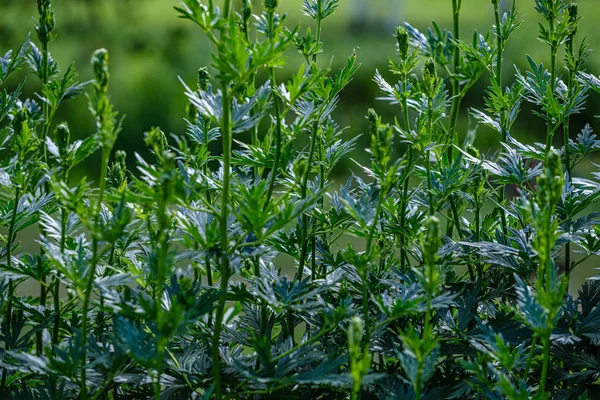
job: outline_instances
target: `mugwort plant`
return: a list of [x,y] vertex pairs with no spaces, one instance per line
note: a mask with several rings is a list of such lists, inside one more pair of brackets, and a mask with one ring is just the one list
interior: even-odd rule
[[[149,157],[114,149],[123,121],[111,102],[110,52],[100,48],[90,57],[94,80],[80,83],[73,64],[63,69],[51,55],[55,23],[51,0],[38,0],[37,40],[27,37],[23,46],[0,57],[0,340],[1,398],[30,399],[511,399],[591,399],[600,398],[600,279],[590,278],[579,289],[569,282],[575,268],[587,268],[600,252],[600,215],[594,211],[600,198],[600,173],[577,177],[578,167],[600,148],[590,124],[579,130],[571,119],[600,88],[600,78],[586,71],[587,39],[578,37],[578,6],[559,0],[533,0],[542,20],[538,39],[549,49],[549,67],[525,55],[529,67],[508,78],[504,52],[521,23],[516,1],[502,14],[499,0],[487,1],[495,21],[489,32],[465,40],[461,27],[461,0],[452,0],[453,29],[446,30],[435,24],[425,34],[406,23],[391,32],[389,74],[374,71],[374,82],[397,111],[394,121],[385,121],[374,108],[367,111],[370,162],[357,166],[343,185],[334,185],[334,166],[356,152],[358,133],[336,124],[338,100],[361,65],[355,52],[337,69],[322,63],[322,33],[339,0],[305,0],[299,3],[311,27],[301,30],[279,12],[279,1],[180,0],[177,15],[195,24],[212,44],[211,65],[200,67],[195,83],[181,77],[182,91],[190,102],[182,114],[188,130],[169,136],[156,126],[144,135]],[[72,136],[67,122],[54,118],[65,101],[81,101],[85,93],[96,131]],[[545,143],[523,143],[515,138],[513,127],[525,102],[546,125]],[[8,76],[27,66],[42,87],[33,99],[23,97],[24,81],[12,86]],[[91,179],[76,180],[71,172],[95,152],[100,154],[99,174]],[[461,101],[477,83],[489,87],[477,107],[466,110]],[[500,152],[485,154],[475,146],[477,135],[496,135]],[[281,73],[287,54],[298,50],[304,59],[289,76]],[[480,126],[461,133],[458,120],[469,115]]]

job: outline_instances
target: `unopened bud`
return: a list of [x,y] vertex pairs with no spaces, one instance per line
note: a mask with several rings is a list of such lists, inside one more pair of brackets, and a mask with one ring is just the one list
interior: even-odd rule
[[435,63],[433,59],[429,58],[425,63],[424,68],[424,75],[425,79],[432,78],[430,77],[435,77],[436,75]]
[[272,12],[273,11],[277,8],[279,4],[279,0],[264,0],[264,8],[268,11]]
[[124,169],[126,165],[126,152],[122,150],[119,150],[115,152],[115,162],[122,166]]
[[102,48],[95,51],[92,56],[91,63],[93,67],[96,84],[98,89],[104,92],[108,90],[109,73],[108,66],[108,51]]
[[199,90],[203,91],[207,91],[210,81],[210,75],[207,68],[203,67],[198,70],[198,86]]
[[397,27],[395,35],[397,42],[399,54],[401,59],[404,60],[408,57],[409,41],[409,35],[407,30],[403,27]]
[[63,157],[67,154],[70,142],[70,131],[66,122],[60,124],[56,129],[55,134],[60,155]]
[[40,15],[39,22],[36,26],[36,30],[38,37],[42,43],[47,43],[51,41],[52,37],[52,31],[54,30],[55,24],[54,14],[51,8],[51,0],[37,0],[38,11]]
[[569,23],[572,24],[572,30],[570,36],[572,37],[577,34],[578,24],[578,4],[576,3],[570,3],[567,7],[567,12],[569,20]]
[[369,121],[369,133],[372,135],[376,134],[378,125],[378,116],[374,109],[369,109],[367,113],[367,118]]

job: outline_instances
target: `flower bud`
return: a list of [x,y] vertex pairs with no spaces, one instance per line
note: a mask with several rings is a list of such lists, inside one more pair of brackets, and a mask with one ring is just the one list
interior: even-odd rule
[[210,81],[210,75],[207,68],[203,67],[198,70],[198,86],[199,90],[203,91],[207,91]]
[[126,153],[120,150],[115,153],[115,161],[109,169],[107,179],[108,186],[116,189],[120,189],[124,187],[126,183],[127,168],[126,167]]
[[429,216],[425,222],[425,227],[424,250],[424,260],[427,266],[431,266],[435,263],[435,259],[442,244],[441,239],[440,222],[438,218],[434,216]]
[[21,108],[18,108],[15,114],[12,122],[13,126],[14,134],[15,137],[19,136],[23,130],[24,123],[25,124],[27,124],[28,114],[27,109],[23,107],[19,107]]
[[36,26],[36,30],[38,37],[42,43],[47,43],[51,41],[53,37],[52,32],[54,30],[55,24],[54,14],[51,8],[51,0],[37,0],[38,11],[40,15],[38,24]]
[[399,54],[401,59],[404,60],[408,57],[409,41],[409,35],[407,30],[403,27],[397,27],[395,35],[397,42]]
[[57,144],[61,158],[65,158],[68,153],[69,146],[70,142],[70,131],[66,122],[62,123],[56,128],[55,135],[57,142]]
[[95,51],[92,56],[91,63],[93,67],[96,84],[96,88],[102,92],[106,92],[108,89],[109,74],[108,65],[108,53],[106,49],[101,48]]
[[267,11],[272,12],[277,8],[279,4],[279,0],[264,0],[264,7]]
[[159,128],[155,127],[145,134],[145,144],[152,148],[157,155],[160,155],[168,149],[168,144],[167,139],[164,133],[163,133]]
[[572,26],[572,30],[570,36],[571,38],[576,35],[578,27],[578,4],[576,3],[570,3],[567,7],[568,20],[569,22]]
[[122,166],[125,170],[126,166],[126,152],[122,150],[119,150],[115,152],[115,162]]
[[436,74],[435,63],[433,59],[429,58],[425,63],[424,68],[424,77],[427,81],[427,79],[435,78]]
[[377,131],[379,117],[378,116],[374,109],[369,109],[367,113],[367,118],[369,121],[369,132],[371,135],[375,135]]

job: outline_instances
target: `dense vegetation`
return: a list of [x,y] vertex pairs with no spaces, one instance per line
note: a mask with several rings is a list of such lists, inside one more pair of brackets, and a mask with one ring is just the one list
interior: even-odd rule
[[[461,0],[452,0],[454,25],[449,32],[434,24],[426,36],[407,24],[394,32],[397,52],[388,62],[397,82],[391,84],[377,71],[373,80],[398,111],[395,121],[383,121],[374,110],[367,110],[370,164],[357,166],[369,179],[354,175],[339,188],[330,179],[335,164],[359,151],[333,118],[338,99],[360,66],[354,53],[338,71],[321,65],[323,23],[337,8],[338,0],[304,0],[303,12],[315,22],[312,31],[288,26],[276,0],[265,0],[256,15],[250,2],[181,0],[178,15],[195,23],[213,45],[213,77],[205,67],[199,69],[197,83],[181,85],[189,100],[186,131],[169,137],[156,127],[144,135],[151,158],[113,150],[123,120],[110,102],[109,52],[101,48],[92,54],[93,81],[80,83],[73,65],[61,70],[51,54],[55,21],[50,0],[38,0],[37,37],[0,59],[0,85],[19,68],[28,66],[43,85],[34,99],[22,99],[23,85],[0,92],[0,203],[1,367],[1,398],[36,399],[214,398],[219,399],[291,398],[314,399],[595,399],[600,395],[600,280],[590,279],[581,288],[569,287],[571,272],[600,252],[600,214],[592,212],[600,196],[599,174],[590,179],[574,176],[574,168],[600,146],[589,125],[576,131],[570,118],[584,109],[589,93],[600,90],[600,79],[586,72],[587,42],[577,36],[578,6],[558,0],[535,0],[536,9],[547,23],[540,25],[539,39],[549,48],[549,69],[529,58],[529,69],[503,83],[503,53],[522,22],[515,7],[501,16],[497,0],[488,1],[497,21],[488,34],[460,40]],[[72,140],[67,122],[54,121],[60,106],[86,93],[97,131],[82,140]],[[477,132],[471,129],[460,144],[457,120],[465,112],[480,124],[480,134],[495,135],[503,151],[484,155],[473,145]],[[547,127],[545,143],[520,143],[510,133],[517,118],[540,118]],[[100,154],[99,181],[69,179],[81,162],[96,152]],[[489,80],[489,88],[479,108],[466,110],[460,105],[470,89],[480,80]],[[282,81],[277,72],[293,48],[305,59],[291,79]],[[39,248],[29,255],[19,245],[34,232]],[[523,103],[534,105],[533,115],[519,115]],[[136,173],[126,170],[127,157],[137,160]],[[35,281],[36,295],[21,289]],[[396,159],[397,147],[407,150]]]

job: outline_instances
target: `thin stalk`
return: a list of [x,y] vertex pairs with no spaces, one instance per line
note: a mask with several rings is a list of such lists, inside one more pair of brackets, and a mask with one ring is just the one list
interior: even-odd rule
[[[44,123],[42,129],[41,147],[43,147],[44,161],[47,165],[48,161],[46,141],[49,131],[52,119],[49,103],[43,102],[42,111],[44,118]],[[49,57],[48,42],[42,42],[42,53],[41,80],[44,87],[49,82]],[[45,308],[47,297],[47,290],[46,277],[45,275],[40,278],[40,307]],[[42,348],[42,332],[36,333],[36,351],[37,355],[41,354]],[[40,267],[43,267],[43,249],[40,258]],[[43,229],[40,225],[40,233],[43,233]]]
[[[48,284],[47,286],[46,276],[42,276],[40,284],[40,306],[43,310],[46,306],[47,298],[47,294]],[[40,355],[42,352],[43,341],[41,331],[36,334],[36,355]],[[43,262],[42,257],[39,257],[39,266],[43,269]]]
[[[478,205],[475,209],[475,226],[476,224],[475,233],[476,242],[478,243],[480,242],[481,232],[481,218],[480,213],[481,209]],[[480,261],[478,261],[477,264],[477,268],[478,276],[481,278],[483,275],[483,267]]]
[[537,344],[538,336],[534,334],[531,345],[525,369],[523,373],[522,380],[526,380],[529,374],[529,373],[534,356],[535,352],[535,348]]
[[[454,46],[453,53],[453,70],[454,76],[452,80],[452,103],[451,112],[449,133],[451,140],[451,144],[453,144],[457,141],[456,132],[455,133],[462,97],[460,94],[460,88],[458,80],[456,79],[460,63],[460,50],[458,46]],[[460,4],[462,0],[452,0],[453,20],[453,36],[454,40],[460,40]],[[453,147],[452,145],[448,147],[447,154],[450,165],[453,161]]]
[[[369,311],[368,302],[369,297],[368,284],[369,269],[365,268],[362,274],[363,286],[363,315],[365,334],[364,341],[367,347],[370,339]],[[378,224],[383,202],[385,195],[385,191],[381,187],[378,196],[378,201],[375,214],[372,225],[369,232],[366,245],[366,250],[367,258],[371,260],[372,244],[376,229]]]
[[[207,281],[207,285],[210,287],[214,286],[213,285],[212,267],[210,263],[210,257],[206,255],[205,260],[206,269]],[[208,327],[212,327],[213,323],[212,318],[213,320],[213,313],[209,313],[208,318]]]
[[[567,117],[563,125],[564,140],[565,168],[567,175],[567,180],[570,185],[572,182],[572,170],[570,158],[570,147],[569,143],[570,135],[570,117]],[[571,243],[567,242],[565,245],[565,273],[568,280],[570,278],[571,268]],[[572,91],[575,81],[575,75],[576,71],[570,69],[569,74],[569,91]],[[566,44],[568,55],[573,56],[573,38],[573,36]]]
[[[502,91],[502,78],[503,56],[504,48],[505,46],[504,39],[501,34],[500,29],[500,15],[498,2],[494,2],[494,12],[496,28],[497,46],[498,56],[497,54],[495,77],[497,83]],[[506,144],[507,134],[505,112],[500,112],[500,124],[502,132],[502,142]],[[501,212],[500,215],[502,232],[504,237],[506,237],[508,233],[507,226],[507,221],[505,213]],[[504,184],[502,184],[499,189],[498,196],[498,200],[500,207],[504,202],[506,189]]]
[[[426,150],[426,161],[427,183],[429,199],[429,212],[432,217],[435,213],[434,205],[432,189],[431,170],[431,150]],[[429,140],[432,140],[432,100],[428,98],[428,122],[427,133]]]
[[[231,94],[229,89],[227,83],[223,83],[223,116],[222,125],[223,161],[223,190],[220,229],[220,236],[222,252],[221,265],[221,281],[220,288],[221,292],[219,298],[212,342],[212,365],[214,379],[215,391],[215,398],[218,400],[222,399],[221,366],[219,348],[227,295],[228,283],[230,275],[229,260],[229,244],[228,229],[230,178],[231,152],[232,143],[231,120],[231,109],[232,103]],[[228,0],[226,4],[231,2]]]
[[544,349],[543,347],[543,361],[540,382],[539,386],[541,393],[541,398],[543,398],[546,391],[549,366],[550,352],[550,346],[551,342],[550,339],[551,329],[544,337],[543,340]]
[[[87,339],[88,329],[88,318],[89,308],[96,268],[99,261],[98,237],[95,233],[92,238],[92,257],[89,269],[84,294],[82,310],[82,342],[81,346],[82,350],[80,380],[80,399],[87,400],[88,396],[86,380]],[[94,222],[94,227],[98,227],[100,218],[100,212],[104,194],[106,187],[106,178],[109,154],[105,148],[102,148],[101,160],[100,185],[99,194],[96,206],[96,214]]]
[[[47,154],[46,138],[48,135],[49,130],[51,121],[50,120],[49,105],[45,102],[43,102],[42,107],[43,114],[45,119],[42,132],[41,143],[43,147],[44,151],[44,160],[47,164],[48,159]],[[49,80],[49,57],[48,42],[42,42],[42,63],[41,80],[43,85],[47,84]]]
[[[221,400],[222,396],[221,369],[221,363],[219,351],[222,327],[224,317],[230,269],[229,268],[229,239],[228,235],[229,197],[230,187],[232,135],[231,118],[232,98],[227,82],[222,82],[223,101],[222,120],[221,129],[223,153],[223,189],[220,222],[220,236],[222,256],[221,263],[221,278],[220,289],[221,291],[218,302],[215,325],[212,340],[212,367],[214,379],[215,395],[216,400]],[[224,18],[229,21],[231,14],[231,0],[224,0]]]
[[[308,181],[314,156],[318,133],[318,125],[319,117],[314,123],[307,163],[307,168],[301,184],[301,198],[306,198]],[[296,275],[295,280],[301,279],[306,260],[308,245],[308,217],[305,213],[302,217],[303,226],[302,229],[302,244],[299,265]]]
[[[159,226],[158,233],[158,247],[157,270],[154,295],[154,305],[156,308],[157,321],[161,321],[163,312],[162,301],[163,288],[167,267],[166,263],[168,254],[168,242],[169,238],[167,233],[168,221],[167,211],[168,191],[164,189],[163,194],[163,198],[159,200],[158,219]],[[157,340],[156,373],[156,379],[154,385],[154,392],[155,400],[160,400],[161,396],[161,379],[164,366],[164,358],[165,348],[169,338],[162,336],[160,328]]]
[[[556,57],[558,46],[550,45],[551,49],[551,67],[550,71],[551,77],[550,85],[551,89],[551,96],[554,97],[555,95],[556,81]],[[547,131],[546,146],[545,150],[546,154],[550,151],[554,134],[549,116],[548,115],[547,127]],[[554,18],[552,18],[548,21],[549,23],[549,28],[550,32],[554,32]]]
[[[321,19],[322,11],[322,0],[317,0],[317,17],[316,21],[317,25],[316,34],[316,42],[319,43],[321,39],[322,25],[322,17]],[[316,63],[318,54],[314,54],[313,57],[313,63]]]
[[[53,294],[52,294],[54,303],[55,315],[54,326],[53,328],[52,343],[57,346],[59,340],[60,326],[61,309],[60,300],[60,280],[55,276],[55,281],[53,287]],[[67,210],[63,208],[61,211],[61,227],[60,250],[61,254],[63,254],[65,249],[66,235],[67,223],[68,218],[68,214]]]
[[[406,225],[407,209],[409,204],[408,195],[410,174],[411,164],[412,166],[413,151],[412,147],[409,143],[407,151],[408,159],[406,170],[406,174],[404,177],[404,182],[402,196],[402,206],[400,224],[402,231],[400,240],[401,244],[401,270],[404,271],[407,259],[407,252],[406,248],[408,244],[407,236],[404,231]],[[404,116],[405,129],[408,134],[410,131],[410,125],[408,105],[407,99],[405,97],[402,101],[402,105]],[[404,87],[407,87],[407,80],[405,80]]]
[[[281,120],[281,115],[277,96],[274,91],[272,95],[274,104],[276,122],[275,133],[275,156],[269,184],[268,188],[266,201],[263,210],[269,205],[271,199],[275,184],[280,162],[282,141]],[[268,12],[269,38],[273,43],[274,17],[274,11]],[[269,72],[272,90],[275,90],[277,86],[275,68],[270,68]]]
[[[16,219],[18,211],[18,206],[21,196],[21,190],[18,185],[15,192],[13,213],[11,217],[7,240],[7,263],[10,271],[12,268],[12,247],[15,235],[14,231],[16,224]],[[11,332],[12,318],[12,311],[14,299],[15,286],[12,280],[9,282],[8,297],[8,302],[6,316],[8,327],[8,331]],[[2,381],[0,385],[3,390],[5,388],[8,371],[4,368],[2,376]],[[6,350],[9,350],[9,346],[6,344]]]

